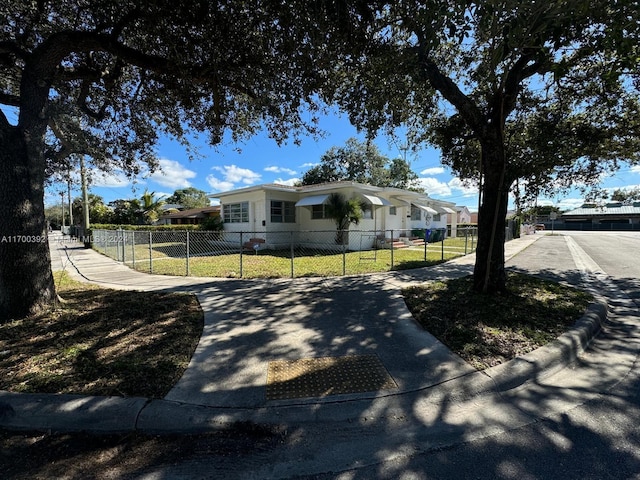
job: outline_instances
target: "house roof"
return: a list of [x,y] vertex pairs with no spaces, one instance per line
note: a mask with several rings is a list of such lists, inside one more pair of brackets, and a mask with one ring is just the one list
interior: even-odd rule
[[217,212],[221,211],[219,206],[211,206],[202,208],[189,209],[173,213],[161,215],[165,219],[176,218],[204,218],[208,213]]
[[636,215],[640,215],[640,202],[634,202],[630,205],[625,205],[621,203],[614,202],[604,205],[588,204],[584,204],[580,207],[571,211],[562,213],[562,217],[573,216],[609,216],[616,215],[621,216]]
[[[276,184],[262,184],[223,192],[208,194],[209,198],[223,198],[229,196],[261,191],[280,191],[297,193],[301,195],[310,194],[317,198],[308,201],[323,203],[326,197],[322,201],[318,201],[319,198],[333,191],[348,188],[353,188],[366,200],[375,206],[385,206],[394,204],[388,198],[408,203],[428,204],[432,208],[437,206],[444,213],[452,213],[455,203],[432,199],[426,194],[418,192],[391,187],[379,187],[351,181],[339,181],[335,182],[301,186],[292,186]],[[296,206],[314,205],[306,202],[302,197]]]

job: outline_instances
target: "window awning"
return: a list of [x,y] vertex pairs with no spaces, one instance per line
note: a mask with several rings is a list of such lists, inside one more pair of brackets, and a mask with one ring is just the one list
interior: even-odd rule
[[430,207],[422,205],[416,204],[412,204],[416,207],[428,213],[433,215],[438,213],[436,210]]
[[456,214],[456,211],[450,208],[442,206],[435,205],[434,207],[438,212],[443,213]]
[[375,206],[391,206],[392,204],[387,200],[378,196],[363,194],[360,195],[365,198],[368,202]]
[[318,195],[306,197],[298,201],[295,205],[297,207],[302,206],[306,206],[319,205],[324,203],[329,196],[328,193],[324,195]]

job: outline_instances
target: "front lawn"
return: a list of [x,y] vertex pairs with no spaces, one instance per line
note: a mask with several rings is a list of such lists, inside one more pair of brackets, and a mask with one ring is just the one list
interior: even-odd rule
[[59,293],[65,302],[52,312],[0,325],[0,389],[14,392],[133,396],[163,398],[181,376],[188,364],[198,342],[203,328],[203,313],[195,296],[175,293],[116,291],[74,281],[65,273],[56,272],[56,281]]
[[582,316],[593,297],[586,292],[564,285],[521,274],[508,273],[508,294],[490,296],[478,294],[472,291],[472,277],[435,282],[403,290],[405,301],[413,316],[422,326],[450,349],[479,370],[494,366],[534,350],[552,341],[562,334]]

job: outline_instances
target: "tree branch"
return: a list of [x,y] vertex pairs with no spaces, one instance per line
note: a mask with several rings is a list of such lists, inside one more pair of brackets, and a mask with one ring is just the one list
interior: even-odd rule
[[447,76],[441,72],[437,65],[429,58],[423,47],[419,47],[418,55],[420,62],[421,70],[429,84],[441,94],[450,103],[456,108],[464,120],[475,133],[479,133],[482,129],[484,124],[482,113],[475,103],[459,89],[457,85]]
[[12,95],[8,93],[4,92],[0,92],[0,104],[17,107],[21,106],[20,105],[20,97],[15,95]]

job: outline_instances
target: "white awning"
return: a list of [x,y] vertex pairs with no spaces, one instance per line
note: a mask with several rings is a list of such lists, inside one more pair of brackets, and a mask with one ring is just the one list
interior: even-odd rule
[[298,201],[295,205],[297,207],[302,206],[306,206],[319,205],[324,203],[329,196],[328,193],[324,195],[318,195],[306,197]]
[[438,213],[436,210],[430,207],[422,205],[417,204],[413,204],[413,205],[422,210],[428,213],[433,215]]
[[365,199],[375,206],[391,206],[392,204],[387,200],[383,198],[377,196],[371,195],[361,194]]
[[454,210],[450,208],[442,206],[434,205],[435,209],[441,213],[457,214],[455,213],[458,213]]

